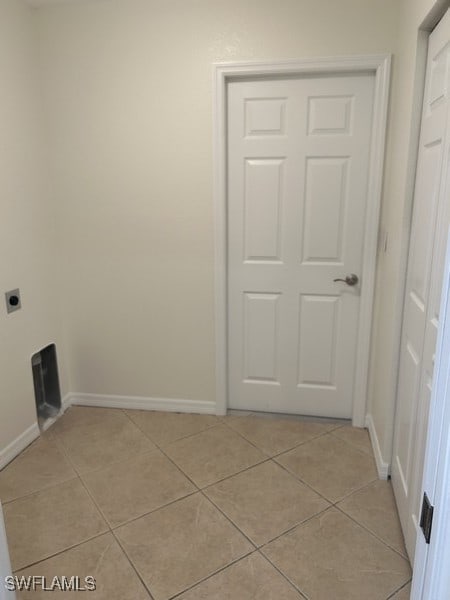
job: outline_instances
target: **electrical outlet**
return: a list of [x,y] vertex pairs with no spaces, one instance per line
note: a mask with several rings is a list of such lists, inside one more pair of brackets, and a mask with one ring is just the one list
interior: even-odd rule
[[6,292],[5,295],[6,300],[7,312],[10,313],[18,310],[21,308],[20,289],[16,289]]

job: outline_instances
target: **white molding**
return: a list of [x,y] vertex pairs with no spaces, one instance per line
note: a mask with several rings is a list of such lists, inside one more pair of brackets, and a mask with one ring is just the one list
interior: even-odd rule
[[37,422],[35,422],[7,446],[2,450],[0,450],[0,470],[4,467],[23,451],[28,446],[37,438],[39,437],[40,433],[39,427]]
[[363,426],[366,415],[368,380],[375,285],[379,224],[382,192],[385,146],[389,92],[390,74],[390,57],[385,57],[376,71],[375,79],[374,106],[369,174],[367,187],[368,193],[362,275],[363,283],[360,304],[359,326],[355,370],[355,379],[353,395],[353,426]]
[[69,406],[70,407],[72,404],[72,394],[68,393],[67,393],[62,400],[61,405],[61,414],[65,412]]
[[372,416],[368,414],[365,421],[366,428],[368,429],[373,451],[378,473],[379,478],[383,480],[388,480],[390,473],[390,464],[384,461],[382,455],[378,437],[375,426]]
[[98,394],[70,393],[66,405],[78,405],[94,407],[113,408],[136,410],[146,410],[191,413],[215,414],[216,407],[214,402],[179,399],[161,398],[134,396],[104,395]]
[[227,235],[226,227],[227,203],[226,123],[227,85],[228,79],[245,79],[254,76],[259,76],[346,72],[373,72],[375,76],[374,107],[368,186],[368,205],[365,228],[364,260],[361,278],[364,282],[361,295],[358,339],[357,344],[357,362],[355,368],[354,397],[352,419],[355,426],[364,427],[367,401],[368,376],[377,250],[378,227],[381,202],[390,75],[391,56],[386,54],[379,55],[327,57],[277,62],[254,62],[220,63],[214,65],[213,131],[214,173],[213,191],[215,218],[215,323],[216,345],[216,414],[226,414],[228,392],[227,387]]

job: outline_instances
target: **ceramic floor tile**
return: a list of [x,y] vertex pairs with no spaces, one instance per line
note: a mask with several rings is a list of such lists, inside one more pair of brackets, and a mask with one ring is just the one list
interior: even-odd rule
[[347,425],[333,430],[332,434],[338,437],[342,440],[350,444],[361,451],[373,456],[373,451],[368,431],[366,429],[353,427],[351,425]]
[[52,433],[63,447],[76,470],[81,474],[104,467],[112,463],[156,449],[156,447],[138,427],[132,423],[125,413],[121,410],[78,407],[71,407],[66,413],[51,429]]
[[228,476],[236,473],[266,459],[266,456],[245,440],[238,434],[223,424],[209,429],[190,437],[176,442],[166,447],[165,451],[184,472],[190,478],[200,487],[204,487]]
[[46,558],[56,553],[87,540],[107,530],[106,524],[78,478],[6,504],[3,508],[12,566],[16,570]]
[[272,418],[250,415],[252,416],[230,416],[223,418],[224,422],[233,428],[268,455],[272,456],[290,449],[302,443],[325,433],[335,428],[336,424],[316,423],[308,421],[292,420],[280,418]]
[[226,414],[227,415],[218,417],[220,419],[227,419],[227,417],[232,416],[249,416],[255,413],[254,412],[254,411],[234,409],[228,409]]
[[195,486],[163,455],[159,451],[141,455],[131,459],[117,463],[103,469],[83,475],[82,477],[94,499],[112,527],[119,525],[196,491]]
[[165,600],[193,585],[251,551],[253,547],[246,539],[202,494],[197,493],[121,527],[115,531],[126,553],[140,574],[155,600]]
[[336,509],[332,508],[263,547],[263,553],[311,600],[383,600],[391,594],[410,579],[411,573],[408,562]]
[[147,435],[159,446],[163,446],[180,439],[202,431],[210,427],[219,423],[217,417],[211,415],[207,415],[150,411],[138,411],[128,410],[127,413],[143,432]]
[[[53,426],[0,473],[0,488],[13,568],[23,574],[81,576],[94,574],[99,588],[88,596],[103,599],[144,600],[150,597],[130,563],[130,559],[153,594],[154,600],[165,600],[181,593],[180,600],[276,600],[361,600],[408,600],[410,592],[410,563],[396,552],[405,552],[390,484],[378,481],[367,432],[347,425],[265,415],[235,413],[219,420],[215,416],[77,407],[72,407]],[[118,536],[123,549],[118,544],[72,467],[75,467]],[[271,565],[221,511],[259,547],[277,567]],[[308,486],[339,505],[334,509]],[[187,477],[203,488],[210,501],[199,493]],[[278,572],[278,568],[304,592],[304,596]],[[165,457],[155,445],[160,445],[172,460]],[[49,594],[32,593],[37,600]],[[266,458],[282,453],[273,462]]]
[[306,486],[296,480],[278,465],[271,461],[256,466],[207,488],[205,493],[256,545],[260,546],[308,518],[327,508],[329,504]]
[[410,600],[411,588],[411,584],[408,584],[400,590],[395,594],[388,599],[390,600]]
[[48,430],[49,435],[64,435],[69,438],[72,434],[78,435],[80,430],[87,432],[91,429],[95,432],[101,431],[102,429],[111,430],[123,420],[124,415],[122,409],[114,409],[78,406],[71,406],[66,411]]
[[177,600],[303,600],[303,597],[260,554],[256,552],[229,567],[200,584],[191,590],[179,596]]
[[407,557],[403,536],[401,529],[391,484],[390,482],[378,480],[359,491],[356,492],[338,504],[339,508],[358,522],[366,527],[387,544]]
[[0,472],[0,500],[4,503],[77,477],[75,472],[66,458],[55,443],[46,437],[40,437]]
[[286,453],[276,459],[281,464],[294,474],[312,487],[331,502],[335,502],[342,499],[354,491],[377,479],[377,474],[373,458],[362,452],[331,434],[326,435],[306,443],[293,450]]
[[[108,533],[26,569],[17,573],[18,577],[44,576],[48,587],[50,587],[54,577],[62,578],[64,575],[69,581],[71,577],[76,576],[80,578],[80,585],[85,586],[85,577],[94,577],[96,589],[80,595],[93,600],[150,600],[150,596],[140,580],[112,534]],[[77,593],[71,591],[63,592],[59,591],[47,592],[39,589],[35,592],[22,592],[19,597],[25,599],[41,600],[73,597]]]

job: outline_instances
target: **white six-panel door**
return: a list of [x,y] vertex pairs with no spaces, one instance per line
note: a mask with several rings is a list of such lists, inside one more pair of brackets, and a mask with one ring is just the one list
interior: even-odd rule
[[354,274],[361,278],[374,87],[374,75],[362,74],[230,82],[228,89],[228,292],[229,406],[233,408],[350,418],[352,413],[355,360],[362,280],[353,286],[333,280]]
[[409,556],[413,560],[421,506],[421,487],[436,343],[439,320],[439,310],[447,233],[450,221],[449,150],[450,136],[448,126],[448,117],[450,105],[450,16],[448,12],[430,36],[418,160],[416,176],[413,216],[405,296],[397,403],[392,470],[392,480]]

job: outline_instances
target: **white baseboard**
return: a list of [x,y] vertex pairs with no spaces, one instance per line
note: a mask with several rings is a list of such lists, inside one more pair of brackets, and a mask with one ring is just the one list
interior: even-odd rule
[[191,400],[164,398],[158,398],[134,396],[103,395],[97,394],[70,393],[65,400],[67,406],[72,405],[79,405],[95,407],[129,409],[194,413],[215,414],[217,405],[213,402]]
[[390,464],[385,462],[382,457],[382,455],[378,438],[372,416],[370,414],[366,416],[366,426],[369,432],[377,468],[379,478],[383,480],[387,480],[390,474]]
[[62,399],[61,406],[61,414],[65,412],[72,404],[72,394],[69,393],[65,395],[66,396]]
[[0,470],[4,467],[18,455],[40,435],[39,427],[37,422],[35,422],[7,446],[4,449],[0,450]]

